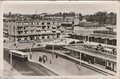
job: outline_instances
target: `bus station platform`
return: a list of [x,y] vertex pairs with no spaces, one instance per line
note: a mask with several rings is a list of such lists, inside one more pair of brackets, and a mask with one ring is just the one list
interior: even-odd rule
[[[116,75],[116,72],[114,72],[110,70],[100,67],[96,65],[90,64],[89,63],[84,61],[70,56],[60,52],[61,51],[55,51],[53,52],[59,55],[63,56],[69,59],[77,62],[81,62],[81,65],[84,65],[82,64],[87,65],[88,68],[92,69],[93,69],[97,72],[101,73],[105,75]],[[52,50],[48,50],[52,52],[54,51]],[[90,67],[88,67],[88,66],[89,66]]]
[[[60,52],[61,51],[56,51],[54,52],[55,54],[53,59],[52,50],[50,50],[46,53],[47,52],[33,52],[32,55],[32,59],[28,60],[34,62],[35,62],[44,66],[52,71],[57,73],[61,76],[70,76],[68,75],[74,76],[87,75],[91,76],[98,75],[114,75],[115,73],[109,71],[109,72],[108,74],[107,71],[105,69],[99,68],[97,66],[90,64],[88,64],[88,63],[78,59],[72,57]],[[45,55],[49,58],[48,59],[45,63],[39,61],[39,57],[41,56],[41,58],[44,54]],[[82,64],[78,63],[77,64],[76,62],[82,62],[80,63]],[[56,58],[56,55],[58,55],[58,58]],[[74,61],[77,61],[75,62],[72,62]],[[86,67],[85,67],[83,66],[88,66]],[[52,53],[47,53],[50,52]],[[91,67],[87,67],[89,66]],[[105,70],[106,72],[104,72]],[[71,60],[72,60],[74,60],[72,61]]]

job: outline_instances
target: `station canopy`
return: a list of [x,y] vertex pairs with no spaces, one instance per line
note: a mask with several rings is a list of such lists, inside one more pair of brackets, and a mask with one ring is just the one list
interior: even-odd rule
[[106,39],[104,38],[109,39],[116,39],[116,35],[112,35],[104,34],[91,34],[88,36],[95,37],[101,38]]

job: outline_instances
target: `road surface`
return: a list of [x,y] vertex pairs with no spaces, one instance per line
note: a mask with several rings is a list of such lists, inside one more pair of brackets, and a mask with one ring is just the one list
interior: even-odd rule
[[[33,63],[28,61],[26,62],[18,61],[14,59],[11,61],[13,61],[12,66],[13,64],[14,69],[18,71],[19,73],[20,71],[20,74],[27,76],[54,76],[58,75],[56,74],[42,66],[38,64]],[[8,49],[4,49],[4,60],[8,62],[9,64],[10,62],[10,61],[8,53],[9,50]],[[5,68],[4,67],[4,69],[5,69]]]

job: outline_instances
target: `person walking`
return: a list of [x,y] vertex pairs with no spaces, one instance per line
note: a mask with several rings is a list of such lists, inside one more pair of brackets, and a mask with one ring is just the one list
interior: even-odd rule
[[39,57],[39,61],[42,62],[42,59],[40,55]]
[[56,58],[58,58],[58,55],[56,55]]
[[52,62],[50,58],[50,60],[50,65]]
[[30,52],[30,59],[32,59],[32,52]]

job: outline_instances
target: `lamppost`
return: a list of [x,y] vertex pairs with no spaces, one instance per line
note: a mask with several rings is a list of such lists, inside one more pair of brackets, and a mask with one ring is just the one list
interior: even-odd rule
[[29,58],[30,60],[31,58],[31,53],[32,43],[30,38],[29,37],[30,47]]
[[51,31],[53,32],[53,44],[52,48],[53,50],[52,54],[52,58],[54,58],[54,36],[55,30]]
[[[53,50],[52,57],[54,60],[54,40],[53,41]],[[54,38],[54,37],[53,35],[53,40]]]

